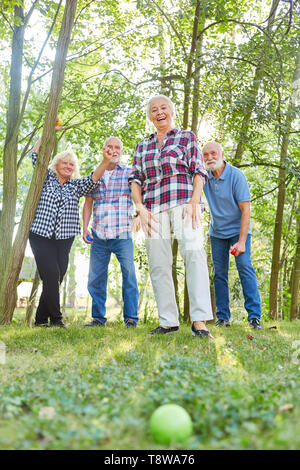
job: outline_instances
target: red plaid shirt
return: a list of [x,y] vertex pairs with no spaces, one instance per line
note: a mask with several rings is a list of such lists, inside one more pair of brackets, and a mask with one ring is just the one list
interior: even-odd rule
[[201,153],[195,135],[190,131],[174,128],[168,132],[160,149],[156,133],[138,143],[135,150],[134,156],[132,173],[129,178],[129,183],[134,182],[138,183],[142,188],[143,203],[146,205],[147,209],[154,213],[158,213],[179,205],[186,203],[191,199],[193,191],[193,178],[195,174],[200,174],[205,182],[207,178],[207,172],[204,168]]
[[94,199],[93,208],[93,219],[92,228],[100,239],[114,239],[118,237],[127,238],[127,233],[131,231],[132,212],[133,206],[128,182],[128,178],[131,173],[131,169],[122,164],[118,163],[112,171],[107,187],[103,176],[98,182],[96,189],[89,195]]

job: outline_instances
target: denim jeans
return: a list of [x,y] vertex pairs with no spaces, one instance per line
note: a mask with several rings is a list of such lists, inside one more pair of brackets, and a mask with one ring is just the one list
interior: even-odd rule
[[123,314],[125,324],[128,319],[132,319],[136,324],[138,320],[137,312],[138,308],[138,289],[135,271],[134,260],[134,252],[132,239],[129,234],[127,238],[119,238],[103,240],[97,237],[96,233],[92,231],[94,241],[91,245],[89,274],[88,281],[88,290],[92,298],[92,317],[105,325],[106,321],[106,307],[105,307],[107,295],[108,269],[110,258],[113,252],[116,256],[121,266],[122,280]]
[[[229,259],[230,255],[229,251],[231,246],[238,241],[239,237],[238,235],[228,239],[222,239],[210,236],[213,263],[214,267],[214,285],[217,310],[216,314],[218,318],[226,321],[230,321],[229,294],[228,281]],[[253,318],[260,319],[261,315],[261,305],[256,276],[254,269],[251,262],[251,235],[248,235],[246,242],[246,252],[235,258],[236,265],[239,275],[242,287],[244,299],[244,306],[248,313],[248,320]]]

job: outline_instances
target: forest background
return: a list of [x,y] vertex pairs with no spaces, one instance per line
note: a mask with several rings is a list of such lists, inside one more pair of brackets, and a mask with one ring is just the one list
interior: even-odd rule
[[[82,177],[93,169],[101,157],[101,148],[106,136],[115,135],[122,139],[128,164],[132,162],[133,153],[136,143],[147,134],[145,115],[145,106],[150,96],[159,93],[167,94],[177,106],[177,127],[192,129],[201,145],[214,138],[223,144],[227,161],[242,169],[248,178],[252,198],[253,262],[256,269],[263,307],[264,319],[299,319],[300,220],[299,215],[299,122],[300,84],[299,1],[274,0],[270,1],[256,0],[159,0],[23,1],[1,1],[0,43],[1,47],[0,74],[0,147],[0,197],[1,207],[0,230],[0,323],[12,322],[17,298],[17,285],[26,247],[29,229],[41,191],[53,144],[53,154],[71,147],[79,158]],[[140,291],[140,313],[146,321],[155,311],[143,241],[140,235],[136,240],[136,262]],[[73,248],[63,291],[63,305],[76,308],[76,268],[89,253],[79,236]],[[181,315],[188,319],[188,300],[185,287],[184,265],[174,244],[174,278]],[[232,261],[230,272],[231,297],[236,318],[244,318],[241,287]],[[109,295],[116,307],[121,305],[121,279],[117,263],[114,259],[111,265]],[[35,140],[43,135],[39,163],[34,173],[31,164],[30,153]],[[26,319],[30,321],[38,279],[36,275]],[[57,114],[64,123],[62,131],[55,136],[54,127]],[[204,216],[206,232],[209,222],[209,210]],[[207,249],[211,275],[212,271],[208,242]]]

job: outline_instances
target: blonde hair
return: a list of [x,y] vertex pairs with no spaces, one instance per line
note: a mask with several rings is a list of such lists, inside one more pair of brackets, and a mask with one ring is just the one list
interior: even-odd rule
[[176,114],[175,106],[171,99],[165,95],[161,94],[151,97],[149,100],[146,107],[146,127],[150,130],[154,128],[154,126],[150,118],[150,109],[152,101],[153,101],[157,99],[164,99],[167,103],[173,115],[173,123],[175,126],[174,122]]
[[50,170],[52,170],[57,176],[57,171],[56,169],[57,165],[60,161],[65,159],[71,161],[74,165],[74,170],[71,179],[75,179],[80,177],[78,160],[75,154],[70,150],[66,150],[56,155],[53,159],[50,166]]

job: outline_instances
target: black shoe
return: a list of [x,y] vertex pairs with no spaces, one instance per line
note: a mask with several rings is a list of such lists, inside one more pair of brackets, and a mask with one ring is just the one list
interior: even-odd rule
[[35,321],[34,326],[38,327],[42,327],[46,328],[50,326],[49,325],[48,323],[36,323]]
[[130,319],[128,319],[125,324],[126,328],[136,328],[137,326],[134,320]]
[[192,335],[195,336],[203,337],[207,337],[211,336],[209,330],[205,330],[203,329],[197,330],[194,328],[194,324],[192,324]]
[[50,321],[50,325],[51,327],[55,327],[66,328],[66,326],[63,322],[62,320],[57,320],[59,321],[53,321],[55,322]]
[[218,319],[215,325],[217,327],[230,327],[230,322],[228,321],[226,321],[222,319]]
[[89,323],[84,325],[84,327],[105,327],[105,325],[99,321],[95,319],[94,319]]
[[262,329],[262,325],[260,324],[260,320],[257,319],[257,318],[253,318],[249,320],[249,324],[250,328],[255,329]]
[[161,326],[158,327],[150,331],[149,334],[153,335],[154,334],[166,334],[174,332],[178,332],[179,328],[178,326],[166,328],[164,328]]

